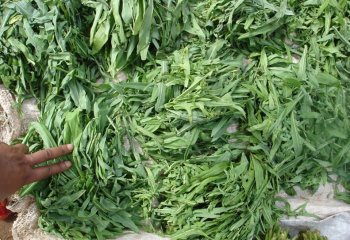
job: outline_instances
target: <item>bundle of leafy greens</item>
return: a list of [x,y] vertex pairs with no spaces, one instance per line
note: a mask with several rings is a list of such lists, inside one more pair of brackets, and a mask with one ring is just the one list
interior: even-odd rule
[[275,226],[271,229],[270,229],[264,237],[263,239],[266,240],[312,240],[327,240],[327,238],[323,236],[317,231],[309,230],[300,232],[298,236],[296,236],[293,238],[288,237],[288,231],[280,228],[279,226]]
[[121,69],[133,63],[139,59],[146,60],[151,51],[155,52],[161,49],[165,49],[169,51],[174,48],[174,44],[179,36],[184,32],[195,32],[196,20],[192,15],[189,8],[188,0],[174,0],[164,1],[158,0],[140,1],[136,0],[128,1],[115,0],[111,1],[82,1],[84,5],[88,6],[96,10],[93,23],[90,32],[90,43],[92,47],[92,53],[102,55],[101,60],[108,66],[107,70],[113,77]]
[[[290,213],[289,208],[276,208],[276,201],[285,201],[275,196],[283,190],[293,195],[295,185],[314,191],[320,184],[333,180],[328,176],[334,173],[349,192],[349,116],[350,42],[350,4],[346,1],[323,1],[311,0],[303,2],[279,0],[271,1],[174,1],[84,1],[74,0],[60,1],[22,0],[18,1],[4,1],[0,6],[0,74],[2,82],[16,93],[19,101],[29,96],[36,96],[42,112],[40,120],[33,124],[23,141],[33,151],[66,143],[74,143],[75,149],[71,158],[73,165],[72,169],[48,180],[33,184],[23,189],[23,194],[33,193],[42,212],[39,221],[42,228],[70,239],[104,239],[112,237],[127,229],[136,231],[140,228],[169,235],[174,239],[249,239],[258,238],[268,231],[283,214]],[[349,193],[338,193],[338,198],[349,202]]]

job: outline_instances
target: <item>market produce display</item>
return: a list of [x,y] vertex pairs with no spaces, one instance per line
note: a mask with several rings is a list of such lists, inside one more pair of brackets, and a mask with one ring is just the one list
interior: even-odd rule
[[284,200],[276,196],[281,190],[293,195],[295,185],[314,192],[319,185],[328,181],[336,181],[346,188],[347,192],[338,194],[337,198],[350,203],[349,149],[350,35],[350,2],[345,0],[310,0],[301,2],[293,0],[202,0],[95,1],[79,0],[30,0],[12,1],[4,0],[0,5],[0,79],[5,86],[13,90],[19,103],[32,95],[37,99],[41,112],[40,121],[33,124],[22,141],[30,146],[31,151],[73,142],[75,148],[71,158],[74,167],[67,172],[24,188],[21,194],[33,194],[41,211],[40,226],[44,229],[69,239],[109,239],[127,230],[144,230],[170,236],[174,239],[258,239],[269,231],[283,214],[296,215]]

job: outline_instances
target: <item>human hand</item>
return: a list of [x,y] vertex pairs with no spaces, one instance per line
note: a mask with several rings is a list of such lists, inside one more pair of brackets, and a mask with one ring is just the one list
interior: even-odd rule
[[46,166],[36,167],[36,165],[68,154],[72,152],[73,148],[73,144],[63,145],[58,147],[42,150],[28,155],[28,147],[23,144],[19,144],[12,146],[10,146],[4,143],[0,143],[0,200],[2,200],[19,190],[24,185],[44,179],[56,174],[64,171],[70,168],[72,162],[66,161]]

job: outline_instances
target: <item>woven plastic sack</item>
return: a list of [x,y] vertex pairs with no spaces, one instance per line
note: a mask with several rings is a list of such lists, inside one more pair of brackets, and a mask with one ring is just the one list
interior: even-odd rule
[[25,133],[27,131],[29,124],[37,119],[40,113],[37,107],[34,99],[25,100],[22,104],[21,109],[17,109],[15,99],[11,92],[2,85],[0,85],[0,129],[1,127],[0,136],[0,142],[10,143],[14,139]]

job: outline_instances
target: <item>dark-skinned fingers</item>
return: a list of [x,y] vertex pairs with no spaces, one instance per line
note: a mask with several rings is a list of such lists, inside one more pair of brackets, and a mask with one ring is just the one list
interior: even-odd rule
[[73,145],[71,144],[66,144],[68,145],[64,145],[57,147],[43,150],[27,155],[26,154],[26,159],[29,163],[32,167],[33,166],[40,163],[66,155],[72,152],[73,148]]
[[5,150],[6,148],[6,150],[10,148],[10,146],[9,145],[5,143],[0,141],[0,148],[1,150]]
[[28,145],[27,147],[25,144],[17,144],[13,146],[13,151],[16,153],[27,154],[29,151]]
[[51,176],[62,172],[70,168],[71,166],[71,162],[67,161],[63,161],[65,162],[62,162],[46,166],[42,167],[34,168],[33,169],[30,174],[26,181],[27,181],[26,184],[27,184],[45,179]]

